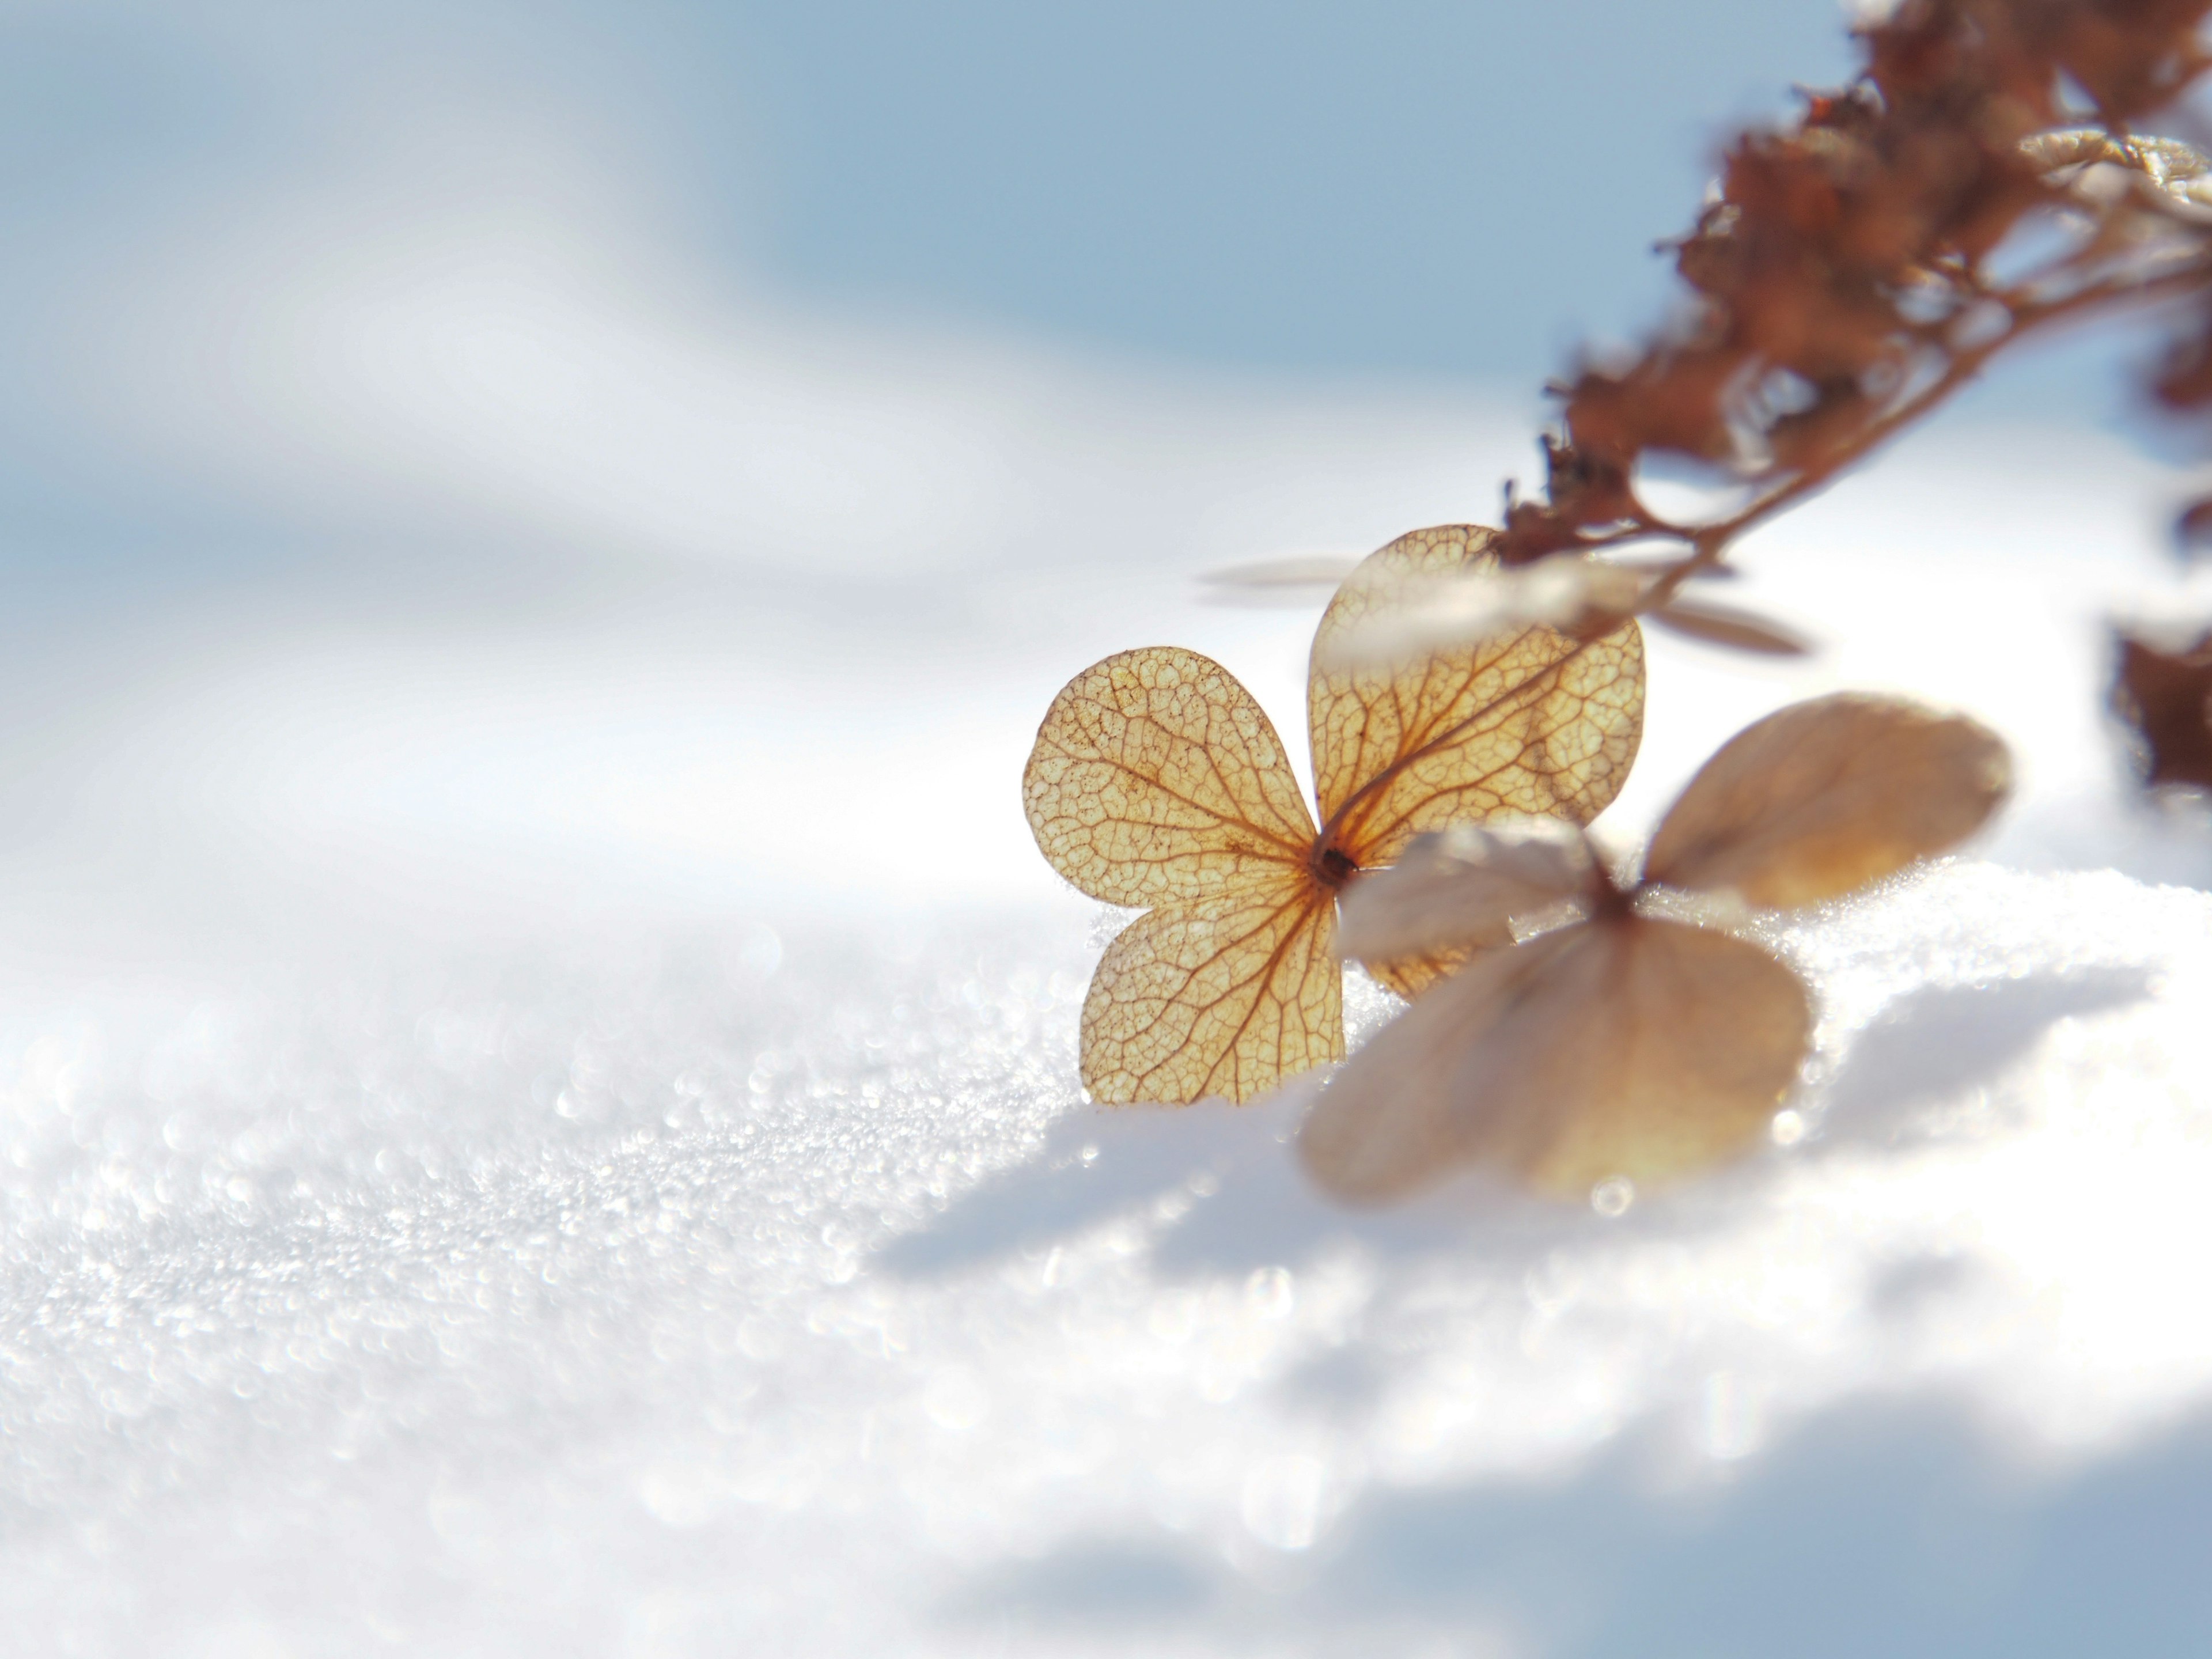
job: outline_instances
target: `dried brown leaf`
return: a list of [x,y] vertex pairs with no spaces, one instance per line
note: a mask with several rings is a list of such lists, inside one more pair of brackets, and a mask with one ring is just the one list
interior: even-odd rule
[[1792,972],[1757,947],[1717,932],[1624,915],[1559,930],[1509,950],[1484,954],[1395,1020],[1333,1079],[1301,1132],[1301,1155],[1317,1184],[1347,1202],[1379,1203],[1409,1194],[1470,1164],[1487,1166],[1548,1194],[1575,1198],[1616,1176],[1648,1185],[1700,1170],[1754,1142],[1796,1078],[1808,1046],[1812,1018],[1805,988]]
[[2202,497],[2188,504],[2176,517],[2172,532],[2177,550],[2184,562],[2194,562],[2212,552],[2212,497]]
[[1647,858],[1647,878],[1683,888],[1733,890],[1753,905],[1784,908],[1839,896],[1965,840],[1986,821],[2010,787],[2010,761],[2002,740],[1978,723],[1891,698],[1840,693],[1795,705],[1760,720],[1729,741],[1700,770],[1661,823]]

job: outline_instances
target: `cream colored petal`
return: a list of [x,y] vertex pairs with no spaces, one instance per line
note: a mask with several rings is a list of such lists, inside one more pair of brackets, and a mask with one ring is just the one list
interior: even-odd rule
[[1024,809],[1040,848],[1054,868],[1086,893],[1109,902],[1134,906],[1199,900],[1230,884],[1304,868],[1316,832],[1282,744],[1261,708],[1225,669],[1200,654],[1171,647],[1120,653],[1080,674],[1059,694],[1044,720],[1024,775]]
[[2008,793],[2012,769],[2004,744],[1971,719],[1936,713],[1900,699],[1842,693],[1794,705],[1761,720],[1731,739],[1702,769],[1662,823],[1647,858],[1648,878],[1675,886],[1735,892],[1753,905],[1784,908],[1837,896],[1959,843],[1981,827]]
[[1108,947],[1093,979],[1081,1018],[1081,1078],[1095,1102],[1188,1103],[1212,1095],[1246,1103],[1303,1071],[1342,1058],[1341,969],[1334,952],[1334,915],[1330,896],[1300,871],[1281,878],[1229,885],[1192,904],[1162,908],[1136,920]]
[[1403,1197],[1449,1175],[1473,1158],[1468,1114],[1456,1103],[1461,1071],[1486,1044],[1510,1051],[1520,1045],[1528,1011],[1546,1019],[1547,970],[1581,929],[1565,929],[1520,945],[1482,954],[1431,990],[1389,1024],[1331,1079],[1300,1130],[1299,1153],[1310,1176],[1325,1192],[1348,1203],[1375,1204]]
[[1513,818],[1490,826],[1462,824],[1417,838],[1395,867],[1360,878],[1343,895],[1340,947],[1347,957],[1381,961],[1460,947],[1511,943],[1511,921],[1592,893],[1596,871],[1580,830],[1557,819]]
[[1406,1195],[1469,1164],[1488,1166],[1550,1195],[1577,1199],[1614,1176],[1651,1185],[1703,1170],[1755,1142],[1796,1076],[1808,1047],[1812,1016],[1804,987],[1785,966],[1747,942],[1693,927],[1634,916],[1571,927],[1478,959],[1413,1006],[1333,1079],[1304,1128],[1300,1146],[1308,1169],[1322,1188],[1347,1201],[1375,1203]]
[[1316,632],[1308,699],[1318,801],[1334,845],[1364,869],[1394,863],[1419,833],[1516,811],[1586,823],[1613,799],[1626,775],[1640,737],[1644,691],[1642,639],[1634,622],[1591,641],[1537,625],[1381,666],[1335,667],[1335,645],[1394,602],[1407,581],[1496,572],[1490,530],[1453,525],[1409,533],[1370,556],[1333,599]]

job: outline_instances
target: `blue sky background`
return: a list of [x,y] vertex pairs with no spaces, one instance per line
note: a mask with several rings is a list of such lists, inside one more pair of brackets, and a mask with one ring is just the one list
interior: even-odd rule
[[[342,199],[366,154],[470,110],[598,156],[617,195],[709,282],[787,314],[981,338],[1170,372],[1480,384],[1525,403],[1583,339],[1631,336],[1664,308],[1669,276],[1650,244],[1686,225],[1719,137],[1735,121],[1784,112],[1790,82],[1832,82],[1850,63],[1842,14],[1818,0],[1723,0],[1685,9],[1577,0],[1547,5],[1154,3],[1043,8],[978,0],[931,5],[562,3],[22,5],[0,12],[0,538],[17,562],[156,540],[239,549],[274,534],[266,506],[143,464],[82,407],[79,349],[120,289],[158,289],[180,248],[223,242],[238,204],[274,192]],[[2103,341],[2007,374],[1999,412],[2108,422],[2127,407]],[[414,177],[434,184],[442,168],[430,138]]]
[[946,6],[744,6],[720,33],[731,60],[750,70],[764,173],[760,248],[778,277],[816,293],[928,307],[1148,352],[1304,369],[1541,377],[1583,329],[1633,325],[1660,294],[1650,242],[1680,228],[1702,183],[1715,130],[1732,118],[1781,108],[1790,78],[1829,79],[1845,61],[1837,15],[1826,5],[1731,0],[1685,9],[1579,0],[1554,4],[1177,4],[1042,8],[964,0]]

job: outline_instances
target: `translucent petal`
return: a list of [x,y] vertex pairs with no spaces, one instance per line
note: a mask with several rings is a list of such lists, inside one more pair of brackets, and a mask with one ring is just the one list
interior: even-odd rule
[[1370,555],[1329,605],[1316,634],[1308,701],[1318,799],[1331,843],[1364,869],[1394,863],[1416,835],[1455,823],[1516,812],[1587,822],[1612,800],[1626,777],[1640,738],[1644,677],[1640,634],[1632,621],[1596,639],[1583,640],[1538,625],[1402,663],[1357,668],[1329,667],[1334,644],[1409,580],[1496,570],[1489,530],[1457,525],[1413,532]]
[[1187,1103],[1215,1094],[1242,1103],[1267,1091],[1291,1075],[1342,1057],[1341,971],[1334,953],[1332,896],[1300,872],[1219,889],[1194,904],[1162,908],[1136,920],[1110,944],[1094,976],[1082,1014],[1082,1078],[1094,1101]]
[[1235,884],[1305,867],[1316,831],[1281,742],[1263,711],[1235,678],[1206,657],[1173,647],[1119,653],[1079,675],[1055,698],[1040,729],[1023,779],[1024,809],[1040,848],[1054,869],[1092,897],[1135,907],[1197,899]]

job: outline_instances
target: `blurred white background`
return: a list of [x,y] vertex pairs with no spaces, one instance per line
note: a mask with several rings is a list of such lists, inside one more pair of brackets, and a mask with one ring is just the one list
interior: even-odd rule
[[2160,540],[2184,466],[2130,402],[2127,339],[2077,340],[2013,368],[1916,443],[1750,544],[1741,592],[1824,641],[1810,663],[1776,669],[1656,641],[1645,756],[1605,832],[1631,845],[1716,742],[1780,702],[1847,684],[1963,704],[2014,741],[2024,787],[1983,856],[1783,934],[1826,1011],[1802,1145],[1621,1224],[1549,1214],[1479,1189],[1402,1222],[1335,1217],[1300,1190],[1277,1142],[1299,1109],[1092,1115],[1073,1085],[1073,1018],[1103,925],[1035,856],[1015,791],[1036,720],[1061,682],[1112,649],[1176,641],[1221,657],[1276,714],[1295,753],[1310,611],[1209,607],[1199,574],[1261,556],[1364,551],[1416,525],[1492,516],[1504,477],[1533,473],[1545,376],[1660,314],[1668,289],[1649,244],[1688,222],[1718,134],[1848,64],[1842,18],[1824,3],[933,6],[539,3],[0,7],[0,1625],[24,1653],[1164,1653],[2183,1655],[2202,1644],[2211,1347],[2197,1277],[2211,1121],[2197,1076],[2212,830],[2135,805],[2100,711],[2105,617],[2187,608]]

